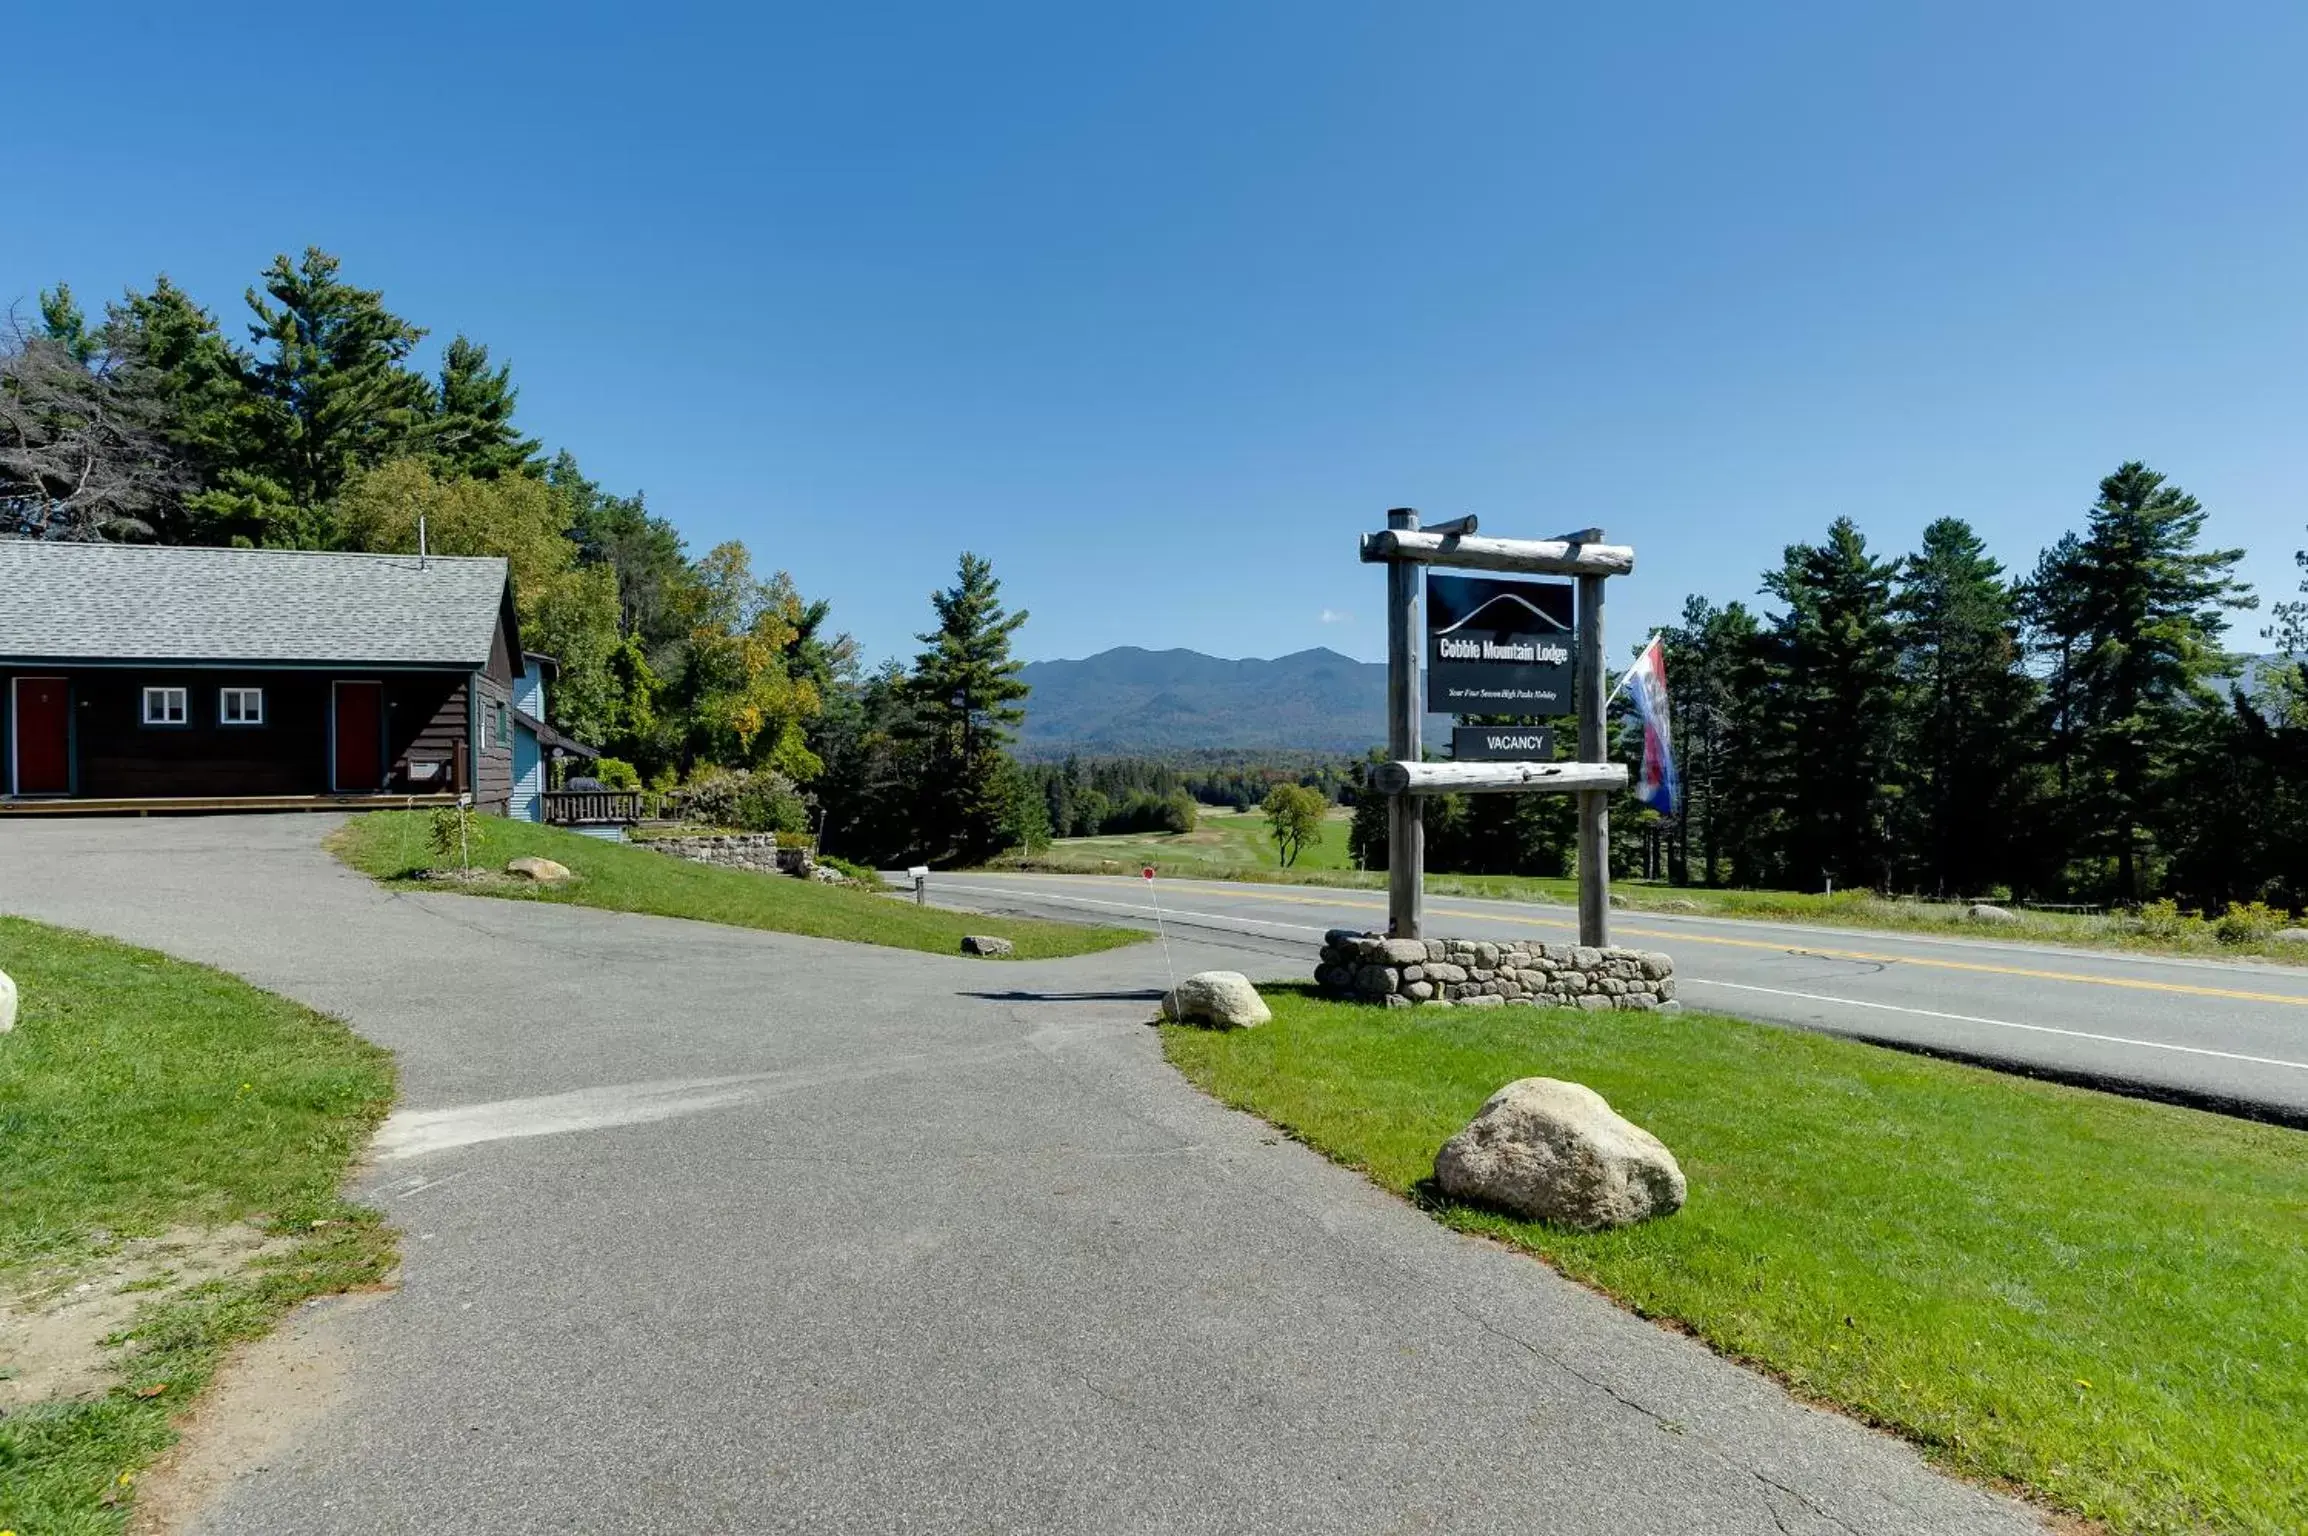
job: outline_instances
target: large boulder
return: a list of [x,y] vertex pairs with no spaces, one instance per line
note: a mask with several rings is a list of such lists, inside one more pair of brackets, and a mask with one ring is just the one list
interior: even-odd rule
[[16,984],[4,971],[0,971],[0,1033],[7,1033],[15,1027],[18,1011],[18,990]]
[[1965,915],[1971,921],[1997,925],[2017,924],[2023,920],[2019,915],[2005,908],[1987,903],[1973,903],[1968,908]]
[[1163,1000],[1163,1015],[1166,1019],[1224,1029],[1255,1026],[1269,1022],[1272,1016],[1267,1004],[1243,974],[1229,971],[1212,971],[1194,974],[1179,983]]
[[522,856],[509,861],[505,867],[507,873],[516,877],[540,883],[561,883],[574,878],[572,870],[559,862],[539,856]]
[[960,940],[961,952],[967,955],[986,957],[1001,957],[1013,955],[1015,948],[1014,943],[1007,939],[995,936],[967,935]]
[[1444,1145],[1436,1159],[1437,1183],[1452,1197],[1497,1208],[1523,1218],[1545,1220],[1580,1229],[1615,1227],[1680,1210],[1686,1196],[1686,1181],[1672,1153],[1651,1134],[1616,1114],[1602,1097],[1582,1084],[1533,1076],[1498,1089],[1472,1121]]

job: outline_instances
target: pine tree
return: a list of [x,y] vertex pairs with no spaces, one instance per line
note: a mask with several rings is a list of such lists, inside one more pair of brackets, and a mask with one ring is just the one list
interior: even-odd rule
[[2205,514],[2199,502],[2136,460],[2104,479],[2070,576],[2085,630],[2075,673],[2081,706],[2077,808],[2091,848],[2112,865],[2113,895],[2134,902],[2149,892],[2157,823],[2177,809],[2179,769],[2204,710],[2225,708],[2212,682],[2234,674],[2235,662],[2220,648],[2228,610],[2253,607],[2258,600],[2230,573],[2242,550],[2198,550]]
[[2019,873],[2015,845],[2025,817],[2030,765],[2035,758],[2036,684],[2023,668],[2014,593],[1973,528],[1958,518],[1942,518],[1925,528],[1921,547],[1901,567],[1895,600],[1907,707],[1901,751],[1904,786],[1901,842],[1912,871],[1925,888],[1944,896],[1982,893]]
[[1679,624],[1662,632],[1670,694],[1670,712],[1683,791],[1682,801],[1667,830],[1668,876],[1674,883],[1717,885],[1723,880],[1737,822],[1731,809],[1747,748],[1741,737],[1740,687],[1755,650],[1758,630],[1753,614],[1738,601],[1719,607],[1699,595],[1687,597]]
[[429,454],[450,472],[480,478],[543,472],[536,458],[541,446],[537,440],[521,437],[512,422],[518,391],[511,383],[509,365],[491,369],[488,349],[459,334],[446,347],[433,401],[433,416],[423,429]]
[[966,551],[960,558],[955,585],[931,596],[939,627],[918,637],[924,644],[908,684],[927,763],[918,821],[921,848],[936,862],[975,862],[1001,850],[1003,826],[1012,813],[1006,742],[1025,716],[1020,704],[1031,688],[1017,678],[1023,663],[1011,655],[1011,639],[1028,618],[1027,612],[1006,613],[999,600],[1000,585],[988,560]]
[[1893,566],[1871,556],[1854,521],[1837,518],[1823,544],[1789,546],[1781,569],[1765,577],[1765,588],[1786,607],[1771,623],[1771,709],[1759,755],[1769,776],[1783,833],[1776,851],[1779,877],[1805,888],[1826,878],[1844,886],[1887,886],[1891,876],[1890,816],[1896,792],[1896,752],[1901,694],[1897,637],[1889,607]]
[[249,289],[250,333],[259,350],[239,367],[240,397],[233,412],[234,440],[217,486],[195,502],[210,538],[315,548],[329,541],[328,506],[350,476],[416,447],[431,406],[429,382],[402,364],[425,332],[385,310],[380,294],[341,281],[338,258],[309,247],[299,263],[278,255],[264,276],[263,294]]

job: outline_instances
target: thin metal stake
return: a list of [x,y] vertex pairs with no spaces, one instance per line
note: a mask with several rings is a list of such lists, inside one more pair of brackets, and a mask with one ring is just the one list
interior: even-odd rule
[[1146,883],[1157,923],[1158,938],[1164,956],[1166,976],[1169,984],[1165,996],[1165,1001],[1174,996],[1177,989],[1174,969],[1167,943],[1166,930],[1160,906],[1156,879],[1147,878]]

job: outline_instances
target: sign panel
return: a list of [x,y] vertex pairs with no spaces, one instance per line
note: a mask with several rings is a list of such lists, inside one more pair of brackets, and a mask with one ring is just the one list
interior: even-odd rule
[[1530,762],[1552,761],[1555,755],[1553,727],[1546,726],[1458,726],[1452,731],[1452,759],[1459,762],[1493,761]]
[[1430,574],[1427,579],[1427,642],[1428,708],[1432,713],[1545,717],[1567,715],[1574,709],[1575,589],[1569,584]]

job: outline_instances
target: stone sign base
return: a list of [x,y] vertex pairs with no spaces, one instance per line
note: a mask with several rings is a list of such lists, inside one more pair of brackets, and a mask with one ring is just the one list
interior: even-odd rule
[[1671,958],[1663,953],[1616,947],[1598,948],[1562,943],[1447,939],[1403,940],[1338,928],[1328,932],[1315,980],[1327,996],[1394,1006],[1425,1005],[1493,1007],[1513,1002],[1577,1008],[1678,1011]]

